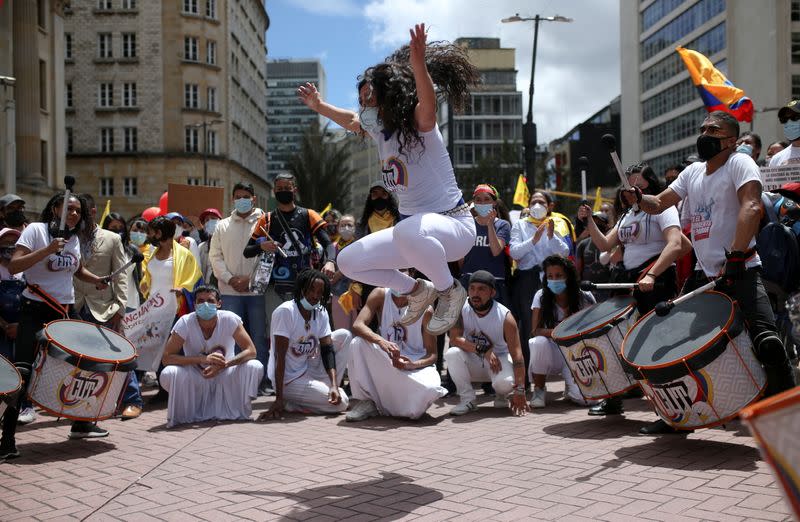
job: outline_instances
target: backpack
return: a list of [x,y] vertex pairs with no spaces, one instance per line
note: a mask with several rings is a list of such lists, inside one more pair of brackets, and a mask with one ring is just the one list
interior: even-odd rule
[[762,193],[762,202],[765,212],[765,223],[756,236],[756,247],[762,262],[762,277],[765,281],[773,283],[787,293],[794,291],[800,286],[800,240],[797,235],[800,231],[800,224],[792,213],[783,212],[782,206],[795,206],[794,202],[773,194]]

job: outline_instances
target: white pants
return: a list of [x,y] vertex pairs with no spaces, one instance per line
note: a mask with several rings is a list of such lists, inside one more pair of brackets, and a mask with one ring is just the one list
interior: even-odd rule
[[[347,410],[349,403],[349,398],[341,387],[339,389],[340,403],[335,405],[329,403],[330,380],[320,358],[310,359],[307,371],[283,387],[284,410],[289,411],[317,414],[339,413]],[[350,343],[352,336],[350,332],[340,328],[332,333],[332,338],[335,354],[337,385],[340,385],[350,357]]]
[[507,396],[512,390],[514,382],[514,373],[510,354],[497,355],[502,367],[496,375],[490,368],[489,363],[475,353],[466,352],[456,347],[450,347],[445,353],[444,357],[452,380],[456,386],[461,402],[474,401],[476,397],[472,382],[491,382],[498,397]]
[[565,382],[565,390],[570,399],[581,403],[585,402],[564,357],[557,344],[549,338],[542,336],[537,336],[529,340],[530,359],[529,370],[529,375],[561,375]]
[[410,371],[400,370],[393,366],[389,357],[379,346],[359,337],[354,337],[351,343],[350,363],[347,368],[353,397],[361,400],[368,399],[373,400],[382,415],[416,419],[422,416],[434,401],[446,395],[448,391],[441,387],[440,376],[434,365]]
[[388,287],[404,293],[411,292],[415,281],[397,269],[413,267],[429,278],[437,290],[442,291],[451,287],[454,281],[446,263],[460,260],[473,248],[476,235],[475,222],[471,215],[453,217],[435,213],[421,213],[406,218],[393,227],[370,234],[343,249],[337,257],[337,264],[344,275],[353,280],[379,287]]
[[169,392],[167,422],[167,427],[172,427],[179,424],[204,421],[213,419],[222,420],[232,420],[249,419],[252,412],[251,400],[257,397],[258,386],[264,372],[263,364],[256,360],[250,360],[245,363],[227,368],[211,379],[203,378],[200,368],[194,365],[186,366],[170,365],[165,367],[160,376],[160,381],[165,390]]

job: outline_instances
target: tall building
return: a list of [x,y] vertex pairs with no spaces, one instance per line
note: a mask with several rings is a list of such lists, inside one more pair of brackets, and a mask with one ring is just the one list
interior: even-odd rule
[[0,178],[4,193],[15,193],[25,198],[28,211],[39,212],[55,189],[61,185],[65,174],[64,103],[64,9],[69,3],[62,0],[27,0],[0,2]]
[[74,0],[66,13],[64,42],[67,170],[77,178],[76,190],[94,194],[99,202],[110,198],[112,209],[129,217],[156,203],[169,182],[230,187],[240,179],[254,184],[262,205],[269,194],[266,172],[266,53],[265,34],[270,22],[262,0],[185,0],[164,2],[157,0]]
[[675,48],[681,46],[704,53],[737,87],[742,88],[753,102],[756,110],[753,125],[742,123],[741,130],[755,130],[765,142],[784,139],[775,111],[793,96],[800,95],[800,2],[785,0],[757,2],[714,0],[623,0],[620,4],[621,52],[621,114],[622,120],[621,141],[624,145],[627,163],[643,160],[651,164],[660,175],[668,165],[680,162],[688,155],[696,152],[695,143],[699,128],[706,111]]
[[309,82],[315,85],[325,99],[326,91],[325,72],[319,60],[294,60],[283,59],[267,61],[267,112],[269,123],[267,138],[268,146],[268,171],[270,179],[282,172],[287,172],[289,159],[299,151],[303,135],[313,122],[321,123],[320,117],[299,101],[296,93],[298,86]]

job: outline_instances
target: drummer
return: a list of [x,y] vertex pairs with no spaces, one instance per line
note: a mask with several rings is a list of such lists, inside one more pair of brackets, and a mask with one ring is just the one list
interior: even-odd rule
[[[633,292],[639,314],[643,315],[653,309],[657,303],[675,297],[677,293],[675,259],[691,251],[691,245],[681,232],[679,215],[675,207],[670,207],[655,216],[635,209],[623,199],[624,210],[617,223],[609,233],[604,235],[592,219],[586,219],[592,214],[589,205],[582,205],[577,216],[587,222],[590,235],[594,244],[604,252],[621,245],[623,249],[623,269],[614,271],[611,278],[615,282],[630,283],[638,282],[638,288]],[[663,185],[650,166],[643,163],[630,166],[625,170],[629,183],[645,194],[659,194],[663,189]],[[604,400],[589,410],[589,415],[623,414],[621,395]]]
[[[23,386],[27,388],[27,382],[36,353],[36,334],[50,321],[66,318],[74,301],[73,274],[82,281],[93,284],[99,289],[107,287],[103,279],[88,271],[82,266],[78,232],[83,229],[82,224],[91,223],[88,206],[83,199],[71,195],[67,202],[66,230],[60,230],[59,218],[65,198],[63,194],[57,194],[49,200],[41,215],[40,222],[30,224],[22,233],[8,267],[9,272],[13,274],[23,272],[28,285],[21,298],[21,311],[15,350],[15,363],[23,377]],[[10,405],[3,418],[2,437],[0,441],[0,460],[20,456],[14,442],[19,409]],[[109,432],[92,423],[84,421],[74,421],[68,438],[106,437]]]

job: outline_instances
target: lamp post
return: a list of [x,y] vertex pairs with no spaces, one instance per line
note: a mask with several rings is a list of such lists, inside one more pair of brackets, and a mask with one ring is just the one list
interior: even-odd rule
[[208,185],[207,159],[208,155],[208,138],[207,127],[225,122],[225,120],[221,119],[215,119],[208,122],[204,120],[200,123],[190,125],[195,128],[203,128],[203,134],[204,145],[203,150],[203,181],[204,187]]
[[523,142],[525,153],[526,176],[533,181],[536,187],[535,172],[535,168],[537,137],[536,125],[533,121],[532,104],[534,89],[534,82],[539,24],[540,21],[560,22],[573,22],[571,18],[558,15],[546,17],[537,14],[533,17],[520,17],[518,13],[513,16],[501,20],[502,23],[525,22],[530,21],[534,21],[534,31],[531,74],[529,89],[529,101],[526,121],[523,126]]

